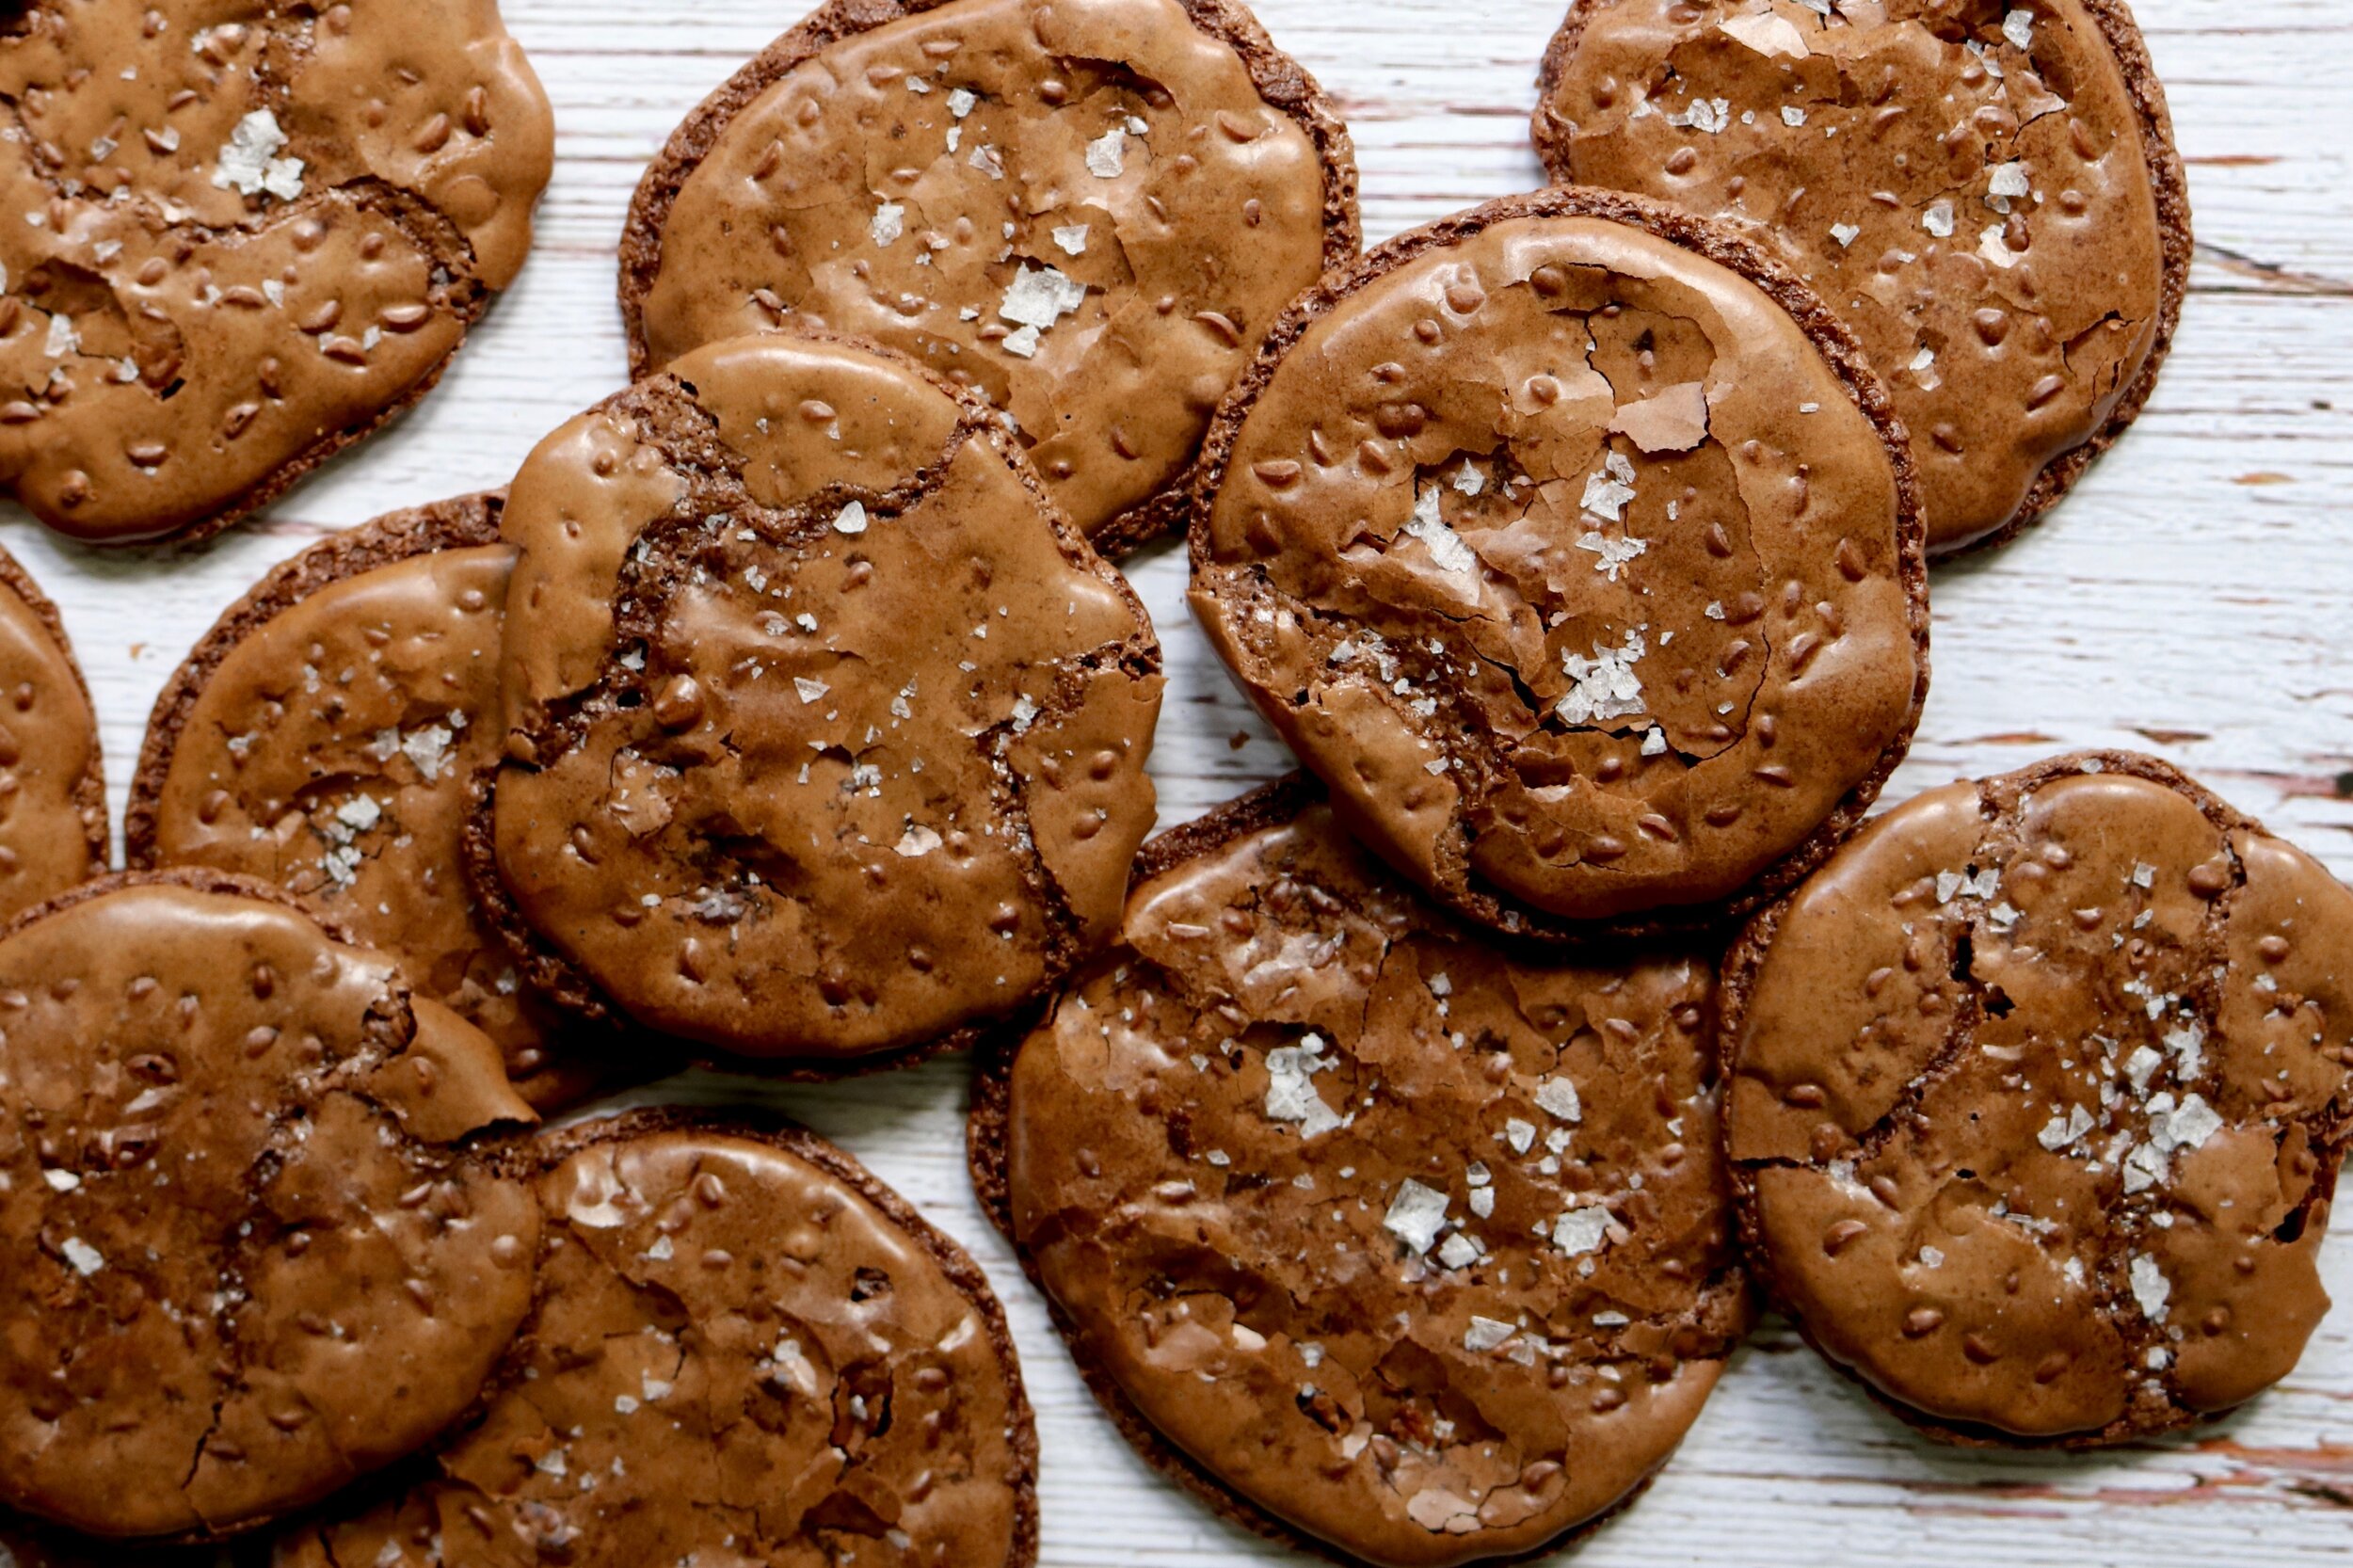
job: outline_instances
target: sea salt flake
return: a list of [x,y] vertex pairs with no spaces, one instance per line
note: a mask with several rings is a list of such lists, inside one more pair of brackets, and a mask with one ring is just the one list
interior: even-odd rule
[[437,780],[454,737],[453,729],[438,725],[428,725],[401,737],[400,750],[417,769],[426,783]]
[[1728,100],[1721,98],[1694,98],[1683,113],[1666,115],[1667,122],[1672,126],[1689,128],[1708,134],[1720,134],[1729,125],[1731,117]]
[[1552,1241],[1561,1252],[1570,1256],[1580,1256],[1596,1252],[1604,1243],[1610,1220],[1608,1208],[1598,1205],[1566,1211],[1552,1225]]
[[1862,232],[1859,226],[1845,223],[1832,225],[1830,232],[1836,243],[1843,248],[1851,247]]
[[1449,1270],[1463,1269],[1477,1261],[1482,1255],[1482,1249],[1475,1240],[1459,1231],[1447,1237],[1438,1248],[1438,1256],[1442,1265]]
[[1955,232],[1956,221],[1955,210],[1950,200],[1939,200],[1928,208],[1923,215],[1922,227],[1934,237],[1948,238]]
[[1295,1046],[1276,1048],[1267,1053],[1266,1064],[1270,1080],[1264,1112],[1272,1120],[1300,1123],[1302,1139],[1314,1139],[1343,1125],[1343,1119],[1323,1101],[1311,1080],[1316,1073],[1336,1068],[1337,1063],[1321,1055],[1324,1042],[1320,1036],[1309,1032]]
[[984,144],[976,148],[968,161],[971,168],[986,175],[993,181],[1003,181],[1006,171],[1002,157],[993,145]]
[[831,689],[828,683],[821,680],[806,677],[794,677],[794,685],[797,693],[805,706],[814,704],[828,696]]
[[2179,1109],[2171,1112],[2166,1119],[2165,1135],[2174,1147],[2193,1150],[2201,1147],[2225,1125],[2219,1115],[2200,1095],[2193,1093],[2186,1096]]
[[1478,558],[1468,546],[1443,520],[1441,513],[1442,491],[1435,488],[1428,488],[1419,492],[1415,511],[1403,532],[1420,540],[1440,568],[1452,573],[1465,574],[1473,572]]
[[1641,683],[1633,666],[1649,651],[1641,628],[1629,632],[1619,648],[1599,647],[1591,658],[1567,648],[1562,653],[1563,667],[1574,687],[1557,705],[1557,712],[1571,726],[1584,726],[1641,714],[1644,707]]
[[1124,128],[1115,128],[1088,143],[1084,156],[1087,168],[1092,175],[1106,180],[1119,178],[1124,172],[1125,146],[1128,135]]
[[1629,536],[1622,539],[1612,539],[1598,531],[1589,531],[1577,540],[1577,548],[1593,552],[1598,557],[1594,568],[1613,583],[1617,582],[1623,569],[1648,551],[1648,541]]
[[233,189],[248,197],[265,193],[289,201],[300,196],[305,164],[299,159],[279,157],[288,139],[271,109],[264,108],[248,113],[232,129],[230,140],[222,147],[211,183],[217,188]]
[[2145,1090],[2164,1060],[2155,1050],[2144,1045],[2137,1048],[2123,1064],[2124,1074],[2137,1089]]
[[940,848],[943,841],[940,835],[930,827],[918,824],[908,827],[894,847],[897,854],[904,858],[920,858]]
[[382,808],[374,798],[363,794],[347,801],[338,808],[334,815],[337,822],[355,832],[366,832],[375,827],[383,815]]
[[1603,472],[1590,475],[1580,504],[1586,513],[1609,521],[1623,521],[1624,507],[1635,500],[1634,474],[1630,462],[1620,454],[1611,453]]
[[81,1177],[75,1173],[58,1169],[44,1169],[41,1174],[46,1184],[54,1191],[59,1192],[68,1192],[77,1190],[82,1184]]
[[2006,40],[2013,46],[2023,52],[2031,51],[2032,38],[2036,18],[2031,10],[2024,8],[2012,8],[2005,15],[2001,29]]
[[968,117],[975,109],[979,101],[978,94],[968,88],[959,88],[951,91],[947,101],[950,111],[953,117],[959,120]]
[[2005,269],[2013,268],[2017,264],[2019,253],[2011,250],[2007,242],[2003,225],[1990,225],[1983,232],[1977,253],[1990,264]]
[[1515,1117],[1507,1120],[1504,1137],[1508,1146],[1516,1154],[1525,1155],[1532,1146],[1536,1132],[1534,1125]]
[[835,531],[846,536],[856,536],[863,534],[869,526],[869,516],[862,503],[852,501],[838,514],[833,525]]
[[1488,1353],[1499,1348],[1514,1336],[1517,1331],[1513,1324],[1474,1314],[1464,1336],[1464,1349],[1473,1353]]
[[1565,1077],[1548,1077],[1540,1083],[1534,1098],[1538,1107],[1557,1119],[1572,1123],[1581,1123],[1581,1105],[1575,1083]]
[[61,1245],[59,1250],[67,1261],[78,1273],[87,1278],[102,1271],[105,1266],[105,1259],[97,1250],[77,1237],[70,1237]]
[[2153,1322],[2164,1322],[2170,1293],[2170,1283],[2156,1261],[2146,1254],[2140,1254],[2131,1259],[2128,1272],[2132,1292],[2143,1315]]
[[1025,266],[1010,285],[998,312],[1001,319],[1043,330],[1052,328],[1064,316],[1075,312],[1086,303],[1087,287],[1052,267]]
[[52,360],[61,359],[69,354],[78,353],[81,346],[77,329],[72,316],[62,312],[50,314],[44,344],[44,353]]
[[2038,1133],[2038,1141],[2046,1150],[2057,1151],[2071,1145],[2090,1130],[2094,1124],[2089,1112],[2083,1105],[2075,1105],[2068,1114],[2057,1115]]
[[1805,109],[1792,105],[1785,105],[1780,112],[1784,124],[1791,128],[1801,127],[1807,123],[1808,115]]
[[2006,199],[2027,197],[2032,191],[2027,167],[2023,161],[2011,161],[1995,168],[1990,179],[1989,193],[1993,197]]
[[905,207],[901,203],[885,202],[878,206],[870,223],[870,232],[873,243],[879,248],[888,248],[904,235]]
[[1077,256],[1086,253],[1092,226],[1081,224],[1056,227],[1052,231],[1052,236],[1059,248],[1068,255]]
[[1446,1221],[1449,1200],[1446,1194],[1409,1177],[1404,1180],[1392,1197],[1382,1225],[1416,1256],[1427,1254]]

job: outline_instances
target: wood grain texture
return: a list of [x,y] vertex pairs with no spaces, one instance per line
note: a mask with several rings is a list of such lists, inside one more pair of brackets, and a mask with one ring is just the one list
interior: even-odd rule
[[[2348,874],[2353,866],[2353,9],[2343,0],[2137,0],[2189,163],[2201,242],[2194,293],[2171,365],[2144,421],[2042,528],[2009,550],[1936,574],[1936,685],[1918,746],[1890,797],[2073,746],[2122,745],[2167,755]],[[2340,1563],[2353,1536],[2353,1310],[2326,1324],[2296,1377],[2239,1416],[2189,1437],[2093,1460],[1961,1456],[1931,1448],[1876,1412],[1775,1325],[1744,1352],[1681,1456],[1648,1499],[1575,1556],[1581,1568],[1691,1563],[1822,1565],[1897,1556],[1909,1564]],[[150,703],[192,642],[268,567],[323,533],[399,507],[506,481],[538,436],[617,386],[625,362],[615,305],[613,248],[636,174],[693,103],[798,16],[796,0],[504,0],[558,106],[561,155],[532,264],[423,408],[296,490],[265,521],[190,552],[107,556],[57,544],[16,514],[0,532],[64,609],[100,707],[118,812]],[[971,1203],[961,1161],[962,1063],[817,1092],[698,1077],[638,1098],[779,1103],[841,1141],[975,1250],[1007,1299],[1039,1409],[1045,1449],[1046,1562],[1074,1568],[1275,1561],[1283,1556],[1213,1521],[1134,1462],[1083,1394],[1029,1290]],[[1540,179],[1525,136],[1535,63],[1564,0],[1257,0],[1265,23],[1339,98],[1358,141],[1370,240]],[[1168,644],[1172,686],[1156,766],[1166,821],[1180,821],[1284,769],[1286,758],[1216,670],[1182,611],[1182,554],[1162,546],[1131,568]],[[2353,1246],[2339,1239],[2326,1256],[2336,1295],[2353,1298]]]

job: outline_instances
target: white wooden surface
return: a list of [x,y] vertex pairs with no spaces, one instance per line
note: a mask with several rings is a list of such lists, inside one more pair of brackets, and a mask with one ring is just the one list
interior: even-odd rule
[[[1890,796],[2082,744],[2133,745],[2173,757],[2350,875],[2353,869],[2353,8],[2345,0],[2137,0],[2190,162],[2201,242],[2196,294],[2153,409],[2053,520],[2008,552],[1937,574],[1936,688],[1918,745]],[[2296,1377],[2245,1414],[2200,1433],[2141,1450],[2086,1460],[1961,1456],[1918,1442],[1823,1368],[1777,1324],[1743,1353],[1677,1462],[1646,1501],[1575,1555],[1580,1565],[1820,1564],[1898,1557],[1909,1564],[2340,1563],[2353,1544],[2353,1304],[2322,1329]],[[798,14],[799,0],[504,0],[557,104],[560,158],[533,263],[435,395],[403,424],[300,488],[268,520],[196,552],[106,556],[58,546],[13,513],[0,533],[62,605],[102,711],[117,809],[156,689],[214,616],[268,566],[320,536],[399,505],[504,482],[538,436],[618,385],[624,360],[614,303],[612,248],[637,172],[687,108]],[[781,1092],[708,1079],[671,1086],[650,1097],[773,1100],[845,1144],[974,1248],[1012,1311],[1043,1428],[1047,1562],[1104,1567],[1279,1561],[1281,1555],[1212,1520],[1134,1461],[1083,1393],[1025,1283],[971,1203],[961,1158],[962,1063],[830,1090]],[[1525,137],[1535,61],[1566,0],[1257,0],[1271,31],[1340,98],[1358,140],[1370,239],[1540,180]],[[1155,768],[1171,824],[1283,770],[1285,756],[1233,694],[1181,611],[1182,555],[1162,547],[1132,566],[1167,644],[1174,682]],[[2328,1256],[2335,1294],[2353,1300],[2353,1244],[2341,1238]]]

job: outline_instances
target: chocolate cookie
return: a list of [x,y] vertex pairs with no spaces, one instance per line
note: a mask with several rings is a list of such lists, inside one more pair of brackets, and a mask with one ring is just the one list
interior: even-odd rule
[[821,1071],[876,1065],[954,1043],[969,1025],[1003,1016],[1042,992],[1114,927],[1134,850],[1155,817],[1145,764],[1160,697],[1160,652],[1142,604],[1068,522],[986,407],[889,352],[849,341],[772,334],[703,349],[562,428],[536,451],[516,480],[503,532],[520,549],[504,644],[508,760],[472,835],[476,883],[537,984],[593,1018],[618,1016],[730,1054]]
[[101,747],[90,698],[57,611],[12,556],[0,550],[0,922],[64,891],[107,866],[110,847]]
[[1750,1240],[1776,1292],[1824,1352],[1917,1423],[1945,1437],[2086,1447],[2148,1436],[2237,1405],[2289,1373],[2329,1304],[2315,1267],[2353,1100],[2353,896],[2313,863],[2161,762],[2105,753],[2059,760],[2005,778],[1936,790],[1879,820],[1786,903],[1760,917],[1730,959],[1726,992],[1727,1129]]
[[18,0],[0,30],[0,92],[22,132],[0,143],[0,185],[17,220],[0,227],[0,481],[48,526],[91,544],[121,544],[211,534],[264,506],[338,450],[366,436],[427,392],[493,293],[513,280],[530,243],[532,209],[552,168],[549,103],[491,0],[421,0],[410,5],[160,0]]
[[1704,924],[1794,883],[1853,826],[1907,748],[1928,685],[1928,624],[1920,513],[1900,428],[1849,336],[1792,276],[1728,232],[1630,197],[1556,190],[1497,202],[1406,236],[1328,280],[1284,318],[1213,428],[1193,524],[1192,604],[1212,642],[1261,712],[1336,792],[1334,805],[1376,851],[1460,913],[1513,933],[1554,936]]
[[1577,0],[1544,65],[1535,141],[1555,179],[1639,192],[1733,224],[1795,267],[1852,327],[1888,383],[1920,466],[1932,552],[2003,540],[2041,518],[2139,414],[2169,346],[2187,284],[2193,245],[2187,192],[2162,89],[2123,0]]
[[643,1112],[559,1133],[529,1149],[545,1222],[536,1307],[483,1410],[405,1492],[369,1511],[289,1536],[275,1555],[279,1568],[460,1568],[561,1561],[574,1568],[635,1568],[666,1563],[843,1562],[1026,1568],[1037,1556],[1036,1438],[1003,1314],[981,1272],[961,1250],[840,1150],[801,1130],[748,1131],[664,1112]]
[[25,915],[0,936],[0,1503],[103,1537],[220,1536],[264,1523],[417,1448],[468,1406],[527,1308],[538,1216],[524,1187],[480,1167],[460,1147],[477,1130],[532,1114],[508,1088],[492,1044],[439,1004],[409,993],[389,960],[344,941],[265,885],[199,871],[101,880]]
[[621,306],[640,376],[698,345],[783,324],[859,334],[914,355],[1001,409],[1061,503],[1107,553],[1179,526],[1202,435],[1219,400],[1282,308],[1360,245],[1353,147],[1333,105],[1236,0],[833,0],[743,69],[690,116],[643,178],[621,247]]
[[100,1543],[75,1538],[14,1518],[0,1516],[0,1568],[251,1568],[250,1562],[241,1563],[227,1548],[141,1544]]
[[414,980],[499,1044],[519,1092],[543,1111],[578,1099],[600,1081],[600,1062],[521,982],[507,945],[486,922],[466,884],[460,845],[480,777],[497,765],[503,745],[498,672],[504,610],[515,552],[498,536],[503,496],[483,494],[395,514],[326,541],[278,568],[221,618],[168,684],[155,708],[130,797],[124,838],[131,866],[201,865],[278,883],[376,948],[403,959]]
[[1349,1560],[1417,1568],[1538,1554],[1626,1502],[1668,1458],[1699,1411],[1749,1320],[1717,1144],[1711,965],[1657,951],[1571,968],[1465,928],[1403,887],[1353,842],[1314,792],[1293,781],[1236,803],[1146,849],[1117,948],[1088,968],[1029,1038],[986,1064],[970,1129],[976,1183],[1045,1292],[1089,1383],[1131,1443],[1223,1513],[1276,1539]]

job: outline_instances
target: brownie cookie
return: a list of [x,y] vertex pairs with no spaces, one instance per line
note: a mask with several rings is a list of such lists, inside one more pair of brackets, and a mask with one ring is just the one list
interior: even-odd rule
[[1114,927],[1134,850],[1155,817],[1145,764],[1160,698],[1160,651],[1142,604],[1048,497],[1026,458],[984,406],[889,352],[850,341],[771,334],[703,349],[567,425],[539,447],[516,481],[503,531],[521,552],[508,605],[504,664],[508,760],[473,832],[475,880],[537,984],[594,1018],[616,1015],[733,1055],[839,1072],[940,1048],[1040,994]]
[[988,1066],[971,1123],[976,1182],[1048,1298],[1088,1381],[1132,1443],[1223,1513],[1274,1538],[1350,1560],[1416,1567],[1530,1556],[1623,1505],[1667,1459],[1697,1415],[1749,1320],[1718,1150],[1710,964],[1657,952],[1577,968],[1497,945],[1423,902],[1354,844],[1314,792],[1295,781],[1244,799],[1146,849],[1117,948],[1087,968],[1032,1034]]
[[64,891],[107,867],[110,847],[101,745],[90,698],[57,612],[14,558],[0,550],[0,922]]
[[280,567],[224,616],[167,686],[154,710],[129,802],[125,838],[131,866],[203,865],[280,884],[372,946],[401,958],[414,981],[498,1043],[519,1093],[544,1111],[581,1097],[598,1083],[597,1062],[565,1047],[560,1015],[523,987],[505,942],[486,924],[466,883],[460,845],[479,778],[497,764],[503,748],[498,669],[504,602],[515,552],[498,536],[502,497],[483,494],[395,514],[327,541]]
[[1210,414],[1277,314],[1329,266],[1354,257],[1360,243],[1353,153],[1344,127],[1318,87],[1236,0],[833,0],[779,40],[699,106],[644,176],[621,247],[621,303],[638,376],[704,344],[786,324],[859,334],[909,353],[1000,408],[1062,504],[1107,553],[1181,525],[1188,484]]
[[119,544],[208,535],[264,506],[335,452],[370,433],[427,392],[494,292],[513,280],[530,243],[532,209],[552,170],[552,125],[548,102],[491,0],[316,5],[282,0],[18,0],[0,30],[0,92],[22,132],[0,141],[0,187],[24,220],[0,225],[0,481],[48,526],[92,544]]
[[1640,192],[1735,225],[1794,266],[1852,327],[1888,383],[1920,466],[1932,552],[2001,540],[2040,519],[2140,412],[2169,349],[2188,281],[2192,245],[2187,191],[2162,89],[2123,0],[1577,0],[1544,64],[1535,141],[1555,179]]
[[508,1087],[490,1042],[437,1003],[409,994],[389,960],[347,944],[265,885],[200,871],[94,882],[18,920],[0,940],[0,1503],[103,1537],[219,1536],[264,1523],[415,1448],[469,1406],[528,1306],[538,1217],[525,1187],[484,1169],[458,1147],[479,1129],[532,1115]]
[[1759,1266],[1817,1346],[1915,1422],[1946,1438],[2090,1446],[2143,1437],[2237,1405],[2289,1373],[2328,1304],[2316,1269],[2353,1095],[2353,896],[2313,862],[2160,762],[2130,755],[2060,759],[2019,775],[1931,792],[1875,823],[1791,899],[1760,918],[1729,961],[1725,1027],[1728,1145]]
[[1462,914],[1513,933],[1556,936],[1703,924],[1795,882],[1852,827],[1905,751],[1926,694],[1928,625],[1920,515],[1899,426],[1845,333],[1788,273],[1724,230],[1609,192],[1556,191],[1497,202],[1406,236],[1328,280],[1285,318],[1214,426],[1193,525],[1192,606],[1258,709],[1335,792],[1335,806],[1377,852]]
[[536,1306],[483,1410],[410,1486],[373,1509],[289,1536],[275,1555],[279,1568],[473,1568],[560,1562],[574,1568],[643,1568],[649,1564],[827,1562],[1025,1568],[1036,1560],[1035,1436],[1007,1324],[983,1275],[961,1250],[840,1150],[801,1130],[746,1131],[668,1112],[643,1112],[554,1135],[530,1150],[545,1222]]

